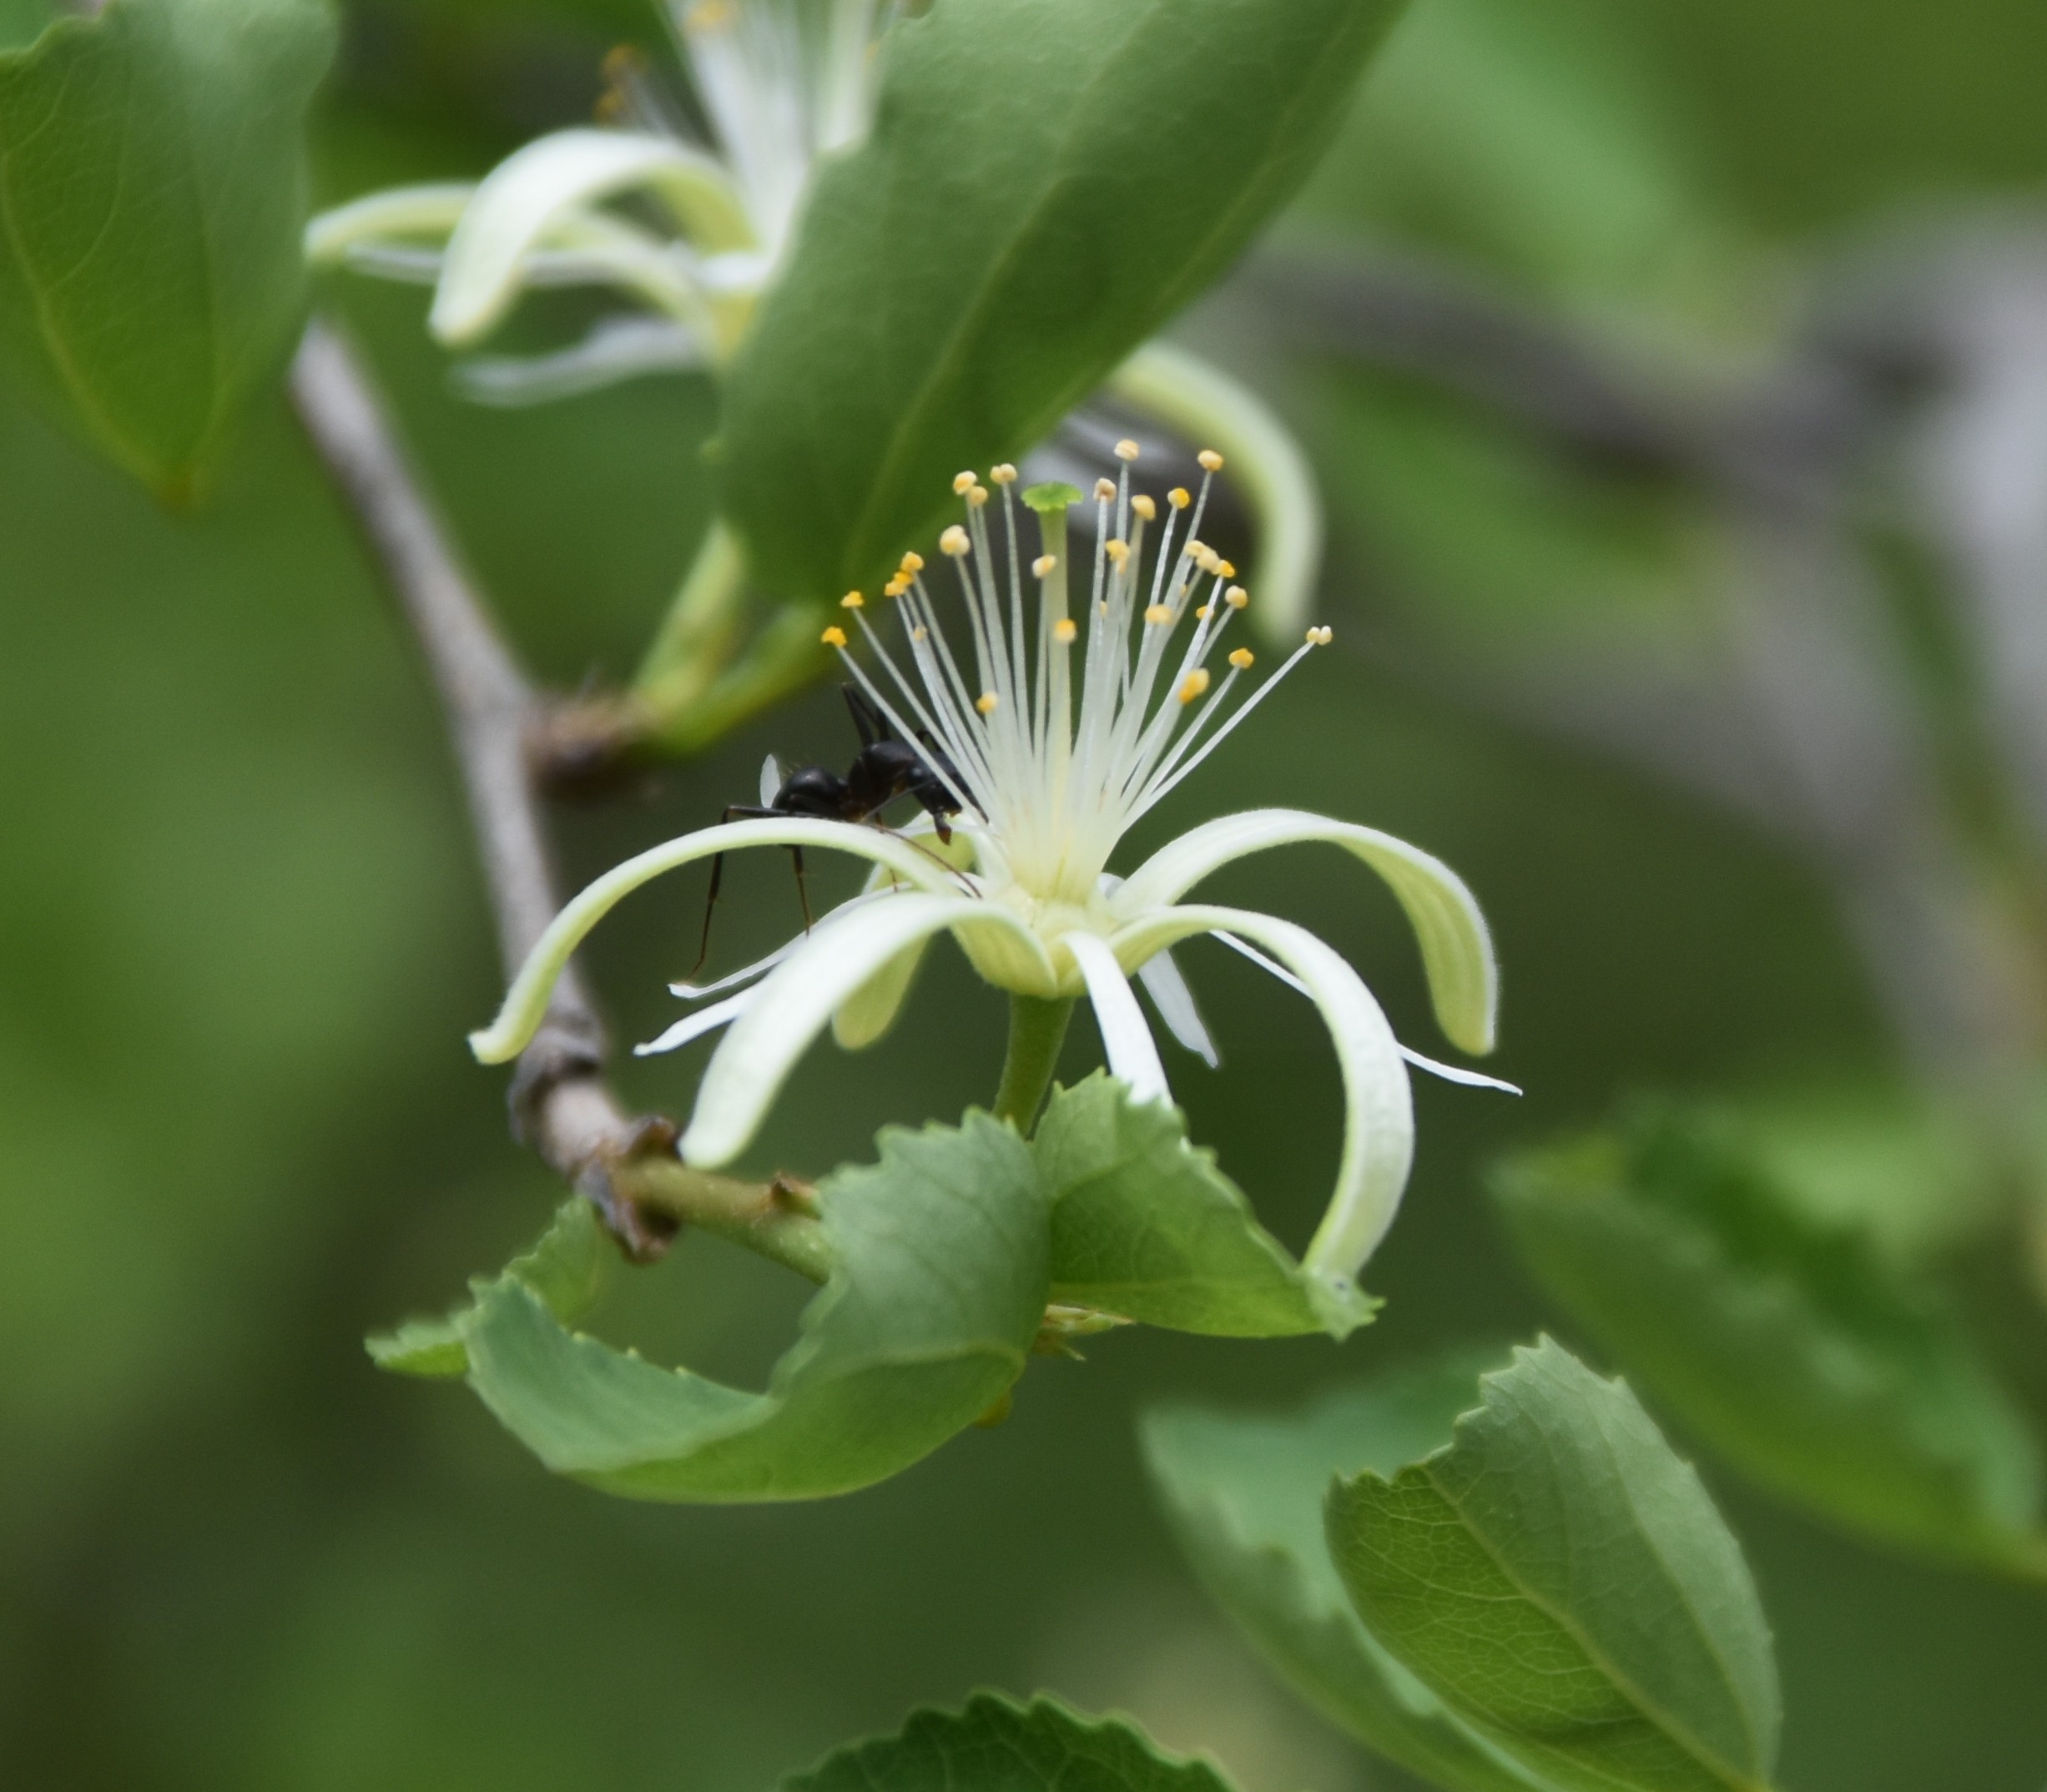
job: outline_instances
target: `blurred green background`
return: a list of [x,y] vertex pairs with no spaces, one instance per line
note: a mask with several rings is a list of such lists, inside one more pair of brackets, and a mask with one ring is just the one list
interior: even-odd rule
[[[411,649],[280,400],[259,415],[207,510],[174,516],[0,396],[0,1780],[11,1787],[273,1792],[586,1786],[755,1792],[837,1742],[984,1684],[1133,1710],[1171,1744],[1213,1747],[1253,1792],[1406,1785],[1294,1704],[1199,1598],[1148,1506],[1132,1444],[1133,1412],[1168,1392],[1267,1402],[1450,1341],[1555,1325],[1510,1260],[1478,1185],[1485,1160],[1649,1087],[1722,1094],[1883,1075],[1895,1049],[1828,894],[1798,855],[1641,773],[1515,725],[1460,689],[1455,651],[1419,678],[1364,648],[1380,620],[1429,608],[1482,663],[1497,630],[1661,600],[1670,500],[1530,465],[1411,387],[1297,361],[1276,386],[1317,450],[1337,533],[1325,601],[1340,647],[1303,670],[1282,724],[1247,730],[1197,786],[1199,811],[1280,800],[1372,822],[1446,857],[1485,902],[1505,967],[1504,1073],[1528,1086],[1525,1101],[1424,1084],[1415,1182],[1371,1278],[1387,1313],[1342,1349],[1125,1334],[1028,1372],[1012,1417],[877,1491],[816,1506],[730,1511],[633,1507],[547,1477],[466,1395],[376,1376],[360,1334],[446,1299],[539,1230],[558,1191],[504,1136],[502,1084],[462,1050],[500,983],[456,788]],[[2047,15],[2035,1],[1421,0],[1282,238],[1293,249],[1347,239],[1427,252],[1527,305],[1732,355],[1770,332],[1806,259],[1897,214],[2036,198],[2047,175]],[[704,387],[668,379],[532,413],[477,411],[452,399],[415,293],[338,283],[329,292],[371,347],[471,556],[537,666],[560,684],[626,672],[705,521],[697,450],[714,418]],[[1783,1783],[1804,1792],[2036,1792],[2047,1778],[2047,1598],[1872,1554],[1747,1493],[1707,1462],[1777,1624],[1789,1716]],[[534,130],[583,114],[613,36],[651,34],[636,0],[400,0],[355,7],[315,143],[323,199],[399,178],[476,174]],[[1326,1190],[1339,1109],[1324,1041],[1298,1000],[1220,951],[1186,958],[1226,1055],[1223,1075],[1174,1058],[1177,1093],[1283,1236],[1303,1239]],[[764,1160],[814,1171],[861,1150],[879,1119],[950,1114],[993,1090],[1001,1009],[953,957],[929,973],[897,1037],[858,1060],[820,1050],[783,1105]],[[692,1240],[660,1268],[626,1276],[607,1332],[731,1377],[762,1373],[785,1339],[803,1290],[715,1241]],[[842,758],[844,718],[824,693],[562,829],[572,878],[751,794],[759,757]],[[1245,869],[1233,888],[1313,925],[1365,968],[1410,1042],[1432,1039],[1411,944],[1383,894],[1304,862]],[[680,880],[600,936],[592,959],[623,1038],[647,1037],[668,1015],[650,967],[686,969],[701,892]],[[720,954],[781,938],[795,908],[784,867],[735,868]],[[2038,1411],[2040,1331],[2008,1287],[1966,1259],[1959,1266]],[[681,1105],[698,1056],[623,1073],[648,1106]],[[1202,340],[1247,328],[1243,298],[1211,309]]]

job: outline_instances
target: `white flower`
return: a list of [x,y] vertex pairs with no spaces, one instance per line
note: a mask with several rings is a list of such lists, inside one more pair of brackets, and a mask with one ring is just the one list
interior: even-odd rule
[[[683,995],[731,994],[653,1043],[655,1050],[729,1026],[706,1069],[680,1150],[690,1164],[718,1167],[746,1148],[794,1064],[829,1021],[850,1047],[877,1039],[894,1019],[927,942],[949,931],[986,979],[1021,997],[1091,1001],[1112,1070],[1141,1099],[1167,1100],[1167,1075],[1128,978],[1143,980],[1175,1037],[1213,1060],[1213,1050],[1167,948],[1197,934],[1213,934],[1273,970],[1316,1003],[1335,1047],[1347,1118],[1335,1190],[1303,1261],[1325,1317],[1355,1308],[1354,1275],[1390,1224],[1410,1165],[1414,1127],[1404,1057],[1374,997],[1342,956],[1294,922],[1182,898],[1222,865],[1274,846],[1316,841],[1343,848],[1386,878],[1417,931],[1440,1026],[1460,1048],[1482,1054],[1493,1044],[1497,976],[1487,927],[1464,883],[1434,858],[1372,828],[1291,809],[1259,809],[1197,826],[1118,880],[1108,863],[1126,830],[1185,780],[1330,631],[1315,627],[1279,669],[1242,696],[1254,655],[1223,644],[1248,598],[1231,566],[1197,536],[1208,489],[1155,500],[1132,492],[1127,442],[1122,481],[1097,486],[1095,547],[1084,582],[1068,581],[1066,486],[1024,494],[1040,515],[1041,552],[1026,565],[1011,467],[994,470],[1003,526],[987,526],[991,491],[971,473],[956,481],[966,516],[941,538],[963,596],[968,640],[955,652],[914,553],[878,601],[898,611],[892,627],[875,628],[861,593],[843,600],[876,668],[871,673],[835,626],[825,634],[901,742],[916,742],[957,806],[953,838],[799,816],[730,823],[672,840],[617,868],[567,905],[520,971],[497,1021],[471,1040],[482,1062],[510,1060],[536,1031],[553,983],[582,937],[623,897],[664,871],[743,846],[834,847],[873,862],[867,888],[758,966]],[[781,783],[772,760],[764,772],[764,805]]]
[[[871,125],[881,33],[899,9],[899,0],[669,0],[665,8],[706,128],[694,131],[628,52],[613,58],[606,108],[613,123],[552,132],[518,150],[480,183],[414,185],[371,195],[313,219],[305,240],[310,259],[436,284],[429,327],[445,345],[467,346],[494,328],[527,288],[575,284],[611,286],[653,315],[623,331],[614,318],[558,355],[471,362],[465,373],[472,395],[510,402],[548,398],[658,369],[720,364],[729,356],[789,244],[820,159],[862,142]],[[635,217],[612,205],[629,194],[646,204]]]

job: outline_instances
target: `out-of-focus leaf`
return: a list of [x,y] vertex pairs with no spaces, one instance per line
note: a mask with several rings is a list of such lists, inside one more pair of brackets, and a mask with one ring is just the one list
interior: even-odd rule
[[1229,1784],[1211,1763],[1167,1756],[1127,1719],[1085,1718],[1043,1694],[1022,1705],[996,1693],[973,1695],[958,1714],[926,1710],[913,1714],[898,1734],[843,1746],[808,1772],[784,1780],[782,1792],[1229,1792]]
[[[512,1261],[502,1273],[528,1287],[562,1324],[571,1324],[592,1308],[602,1291],[605,1270],[613,1253],[590,1202],[578,1195],[563,1204],[548,1230],[531,1250]],[[474,1309],[473,1303],[439,1318],[417,1317],[366,1339],[366,1349],[377,1366],[391,1372],[431,1378],[461,1377],[470,1367],[461,1331]]]
[[1353,1608],[1330,1558],[1323,1532],[1323,1498],[1332,1476],[1369,1468],[1387,1477],[1444,1443],[1457,1415],[1478,1404],[1480,1369],[1500,1360],[1498,1355],[1445,1362],[1330,1393],[1298,1413],[1271,1418],[1170,1407],[1148,1415],[1142,1432],[1154,1487],[1202,1585],[1305,1698],[1378,1752],[1435,1784],[1462,1792],[1527,1792],[1546,1785],[1465,1724],[1370,1634]]
[[1383,1645],[1466,1721],[1549,1784],[1576,1792],[1745,1792],[1768,1783],[1782,1712],[1771,1635],[1741,1553],[1692,1468],[1678,1460],[1623,1383],[1601,1380],[1548,1340],[1480,1382],[1484,1405],[1457,1420],[1450,1445],[1389,1477],[1369,1468],[1331,1488],[1325,1513],[1331,1554],[1360,1614]]
[[[1177,1111],[1131,1100],[1125,1085],[1099,1072],[1074,1088],[1056,1091],[1032,1144],[1051,1209],[1053,1301],[1103,1310],[1149,1324],[1216,1336],[1270,1337],[1313,1334],[1329,1329],[1308,1304],[1302,1271],[1291,1254],[1258,1223],[1243,1193],[1217,1169],[1213,1152],[1190,1146]],[[1368,1323],[1379,1303],[1358,1291],[1353,1324]]]
[[189,495],[221,449],[239,407],[278,368],[296,331],[302,307],[303,111],[332,51],[334,25],[323,0],[112,0],[97,17],[65,18],[26,49],[0,54],[0,350],[33,388],[118,462],[168,496]]
[[905,1469],[993,1407],[1021,1373],[1042,1316],[1048,1279],[1045,1206],[1028,1149],[1009,1128],[974,1112],[960,1128],[883,1132],[878,1165],[839,1170],[819,1188],[820,1218],[835,1260],[829,1281],[804,1313],[800,1339],[779,1362],[766,1393],[745,1392],[682,1370],[671,1372],[563,1329],[525,1281],[509,1275],[486,1289],[463,1329],[471,1384],[501,1420],[551,1468],[628,1498],[719,1503],[816,1498],[864,1487]]
[[1495,1179],[1500,1204],[1524,1254],[1540,1280],[1649,1390],[1745,1472],[1782,1495],[1882,1539],[1939,1555],[2047,1573],[2047,1543],[2041,1539],[2039,1449],[2019,1413],[1941,1305],[1887,1269],[1859,1236],[1805,1218],[1725,1130],[1646,1110],[1621,1135],[1528,1155],[1505,1165]]
[[896,27],[871,139],[819,179],[790,263],[754,323],[728,385],[725,447],[729,504],[765,579],[790,597],[818,598],[866,583],[943,511],[954,472],[1021,454],[1222,269],[1304,174],[1325,145],[1358,72],[1395,12],[1394,0],[935,0],[928,17]]
[[17,49],[32,43],[46,27],[61,15],[53,0],[0,0],[0,52]]

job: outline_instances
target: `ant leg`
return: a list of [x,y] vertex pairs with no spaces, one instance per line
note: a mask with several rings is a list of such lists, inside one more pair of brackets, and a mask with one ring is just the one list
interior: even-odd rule
[[[701,937],[699,956],[683,981],[693,980],[707,962],[713,912],[721,887],[724,854],[721,852],[713,857]],[[721,825],[735,818],[774,818],[780,812],[754,805],[729,805],[721,815]]]
[[799,847],[791,847],[792,859],[804,919],[804,931],[808,935],[814,925],[807,893],[807,883],[803,848]]

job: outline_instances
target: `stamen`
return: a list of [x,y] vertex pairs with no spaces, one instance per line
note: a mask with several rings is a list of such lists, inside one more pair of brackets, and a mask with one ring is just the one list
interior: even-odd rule
[[1127,542],[1119,539],[1112,539],[1105,544],[1104,551],[1112,564],[1119,569],[1124,566],[1130,557],[1131,549]]
[[900,573],[890,580],[884,587],[884,595],[890,598],[899,598],[910,590],[912,581],[908,575]]
[[863,607],[865,600],[861,592],[856,589],[848,592],[840,601],[840,607],[850,610],[856,610]]
[[819,638],[822,643],[841,650],[846,647],[848,638],[844,630],[835,626],[827,627],[822,632]]
[[967,490],[966,494],[966,501],[970,505],[977,509],[986,505],[989,501],[991,494],[986,487],[976,483]]
[[1202,622],[1208,621],[1213,615],[1213,604],[1200,606],[1195,612],[1197,619]]
[[1242,586],[1232,586],[1225,592],[1225,601],[1233,610],[1243,611],[1248,605],[1249,599],[1247,591]]
[[1173,618],[1172,608],[1165,604],[1155,604],[1147,607],[1144,614],[1144,620],[1149,626],[1158,627],[1170,624]]
[[1306,632],[1305,639],[1308,645],[1318,647],[1329,645],[1333,638],[1331,628],[1326,625],[1318,627],[1311,627]]
[[1167,501],[1176,511],[1182,511],[1187,508],[1192,501],[1191,495],[1185,487],[1174,487],[1167,493]]
[[1117,486],[1114,481],[1104,477],[1097,480],[1095,488],[1095,495],[1097,500],[1107,501],[1114,500],[1117,495]]
[[948,527],[940,536],[940,546],[942,552],[956,559],[963,557],[971,551],[971,542],[966,530],[957,524]]
[[1236,669],[1241,671],[1248,669],[1254,662],[1255,656],[1252,651],[1247,648],[1238,648],[1228,656],[1228,663]]
[[1233,563],[1226,560],[1219,560],[1218,564],[1214,568],[1211,569],[1224,579],[1234,579],[1237,570]]
[[1202,449],[1197,456],[1198,463],[1207,472],[1213,473],[1221,471],[1225,463],[1223,456],[1212,449]]
[[965,495],[978,483],[978,476],[971,471],[965,471],[956,474],[952,482],[952,488],[955,495]]
[[996,692],[986,692],[976,700],[976,707],[982,716],[991,715],[998,707],[999,699]]
[[1179,702],[1183,706],[1193,702],[1207,692],[1212,681],[1210,673],[1204,668],[1197,668],[1187,675],[1180,686],[1177,694]]
[[1061,645],[1071,645],[1077,637],[1078,630],[1076,622],[1070,618],[1061,618],[1053,624],[1052,632],[1053,639]]
[[1018,477],[1017,469],[1012,464],[1002,463],[992,468],[990,476],[996,484],[1006,486],[1013,484]]
[[913,575],[924,568],[925,562],[921,556],[913,551],[909,551],[903,555],[899,563],[900,570],[906,574]]
[[1142,451],[1138,444],[1134,440],[1122,439],[1115,445],[1114,451],[1117,458],[1127,463],[1135,461],[1139,458]]
[[1058,564],[1056,556],[1046,553],[1033,561],[1031,569],[1034,575],[1041,579],[1049,576]]

